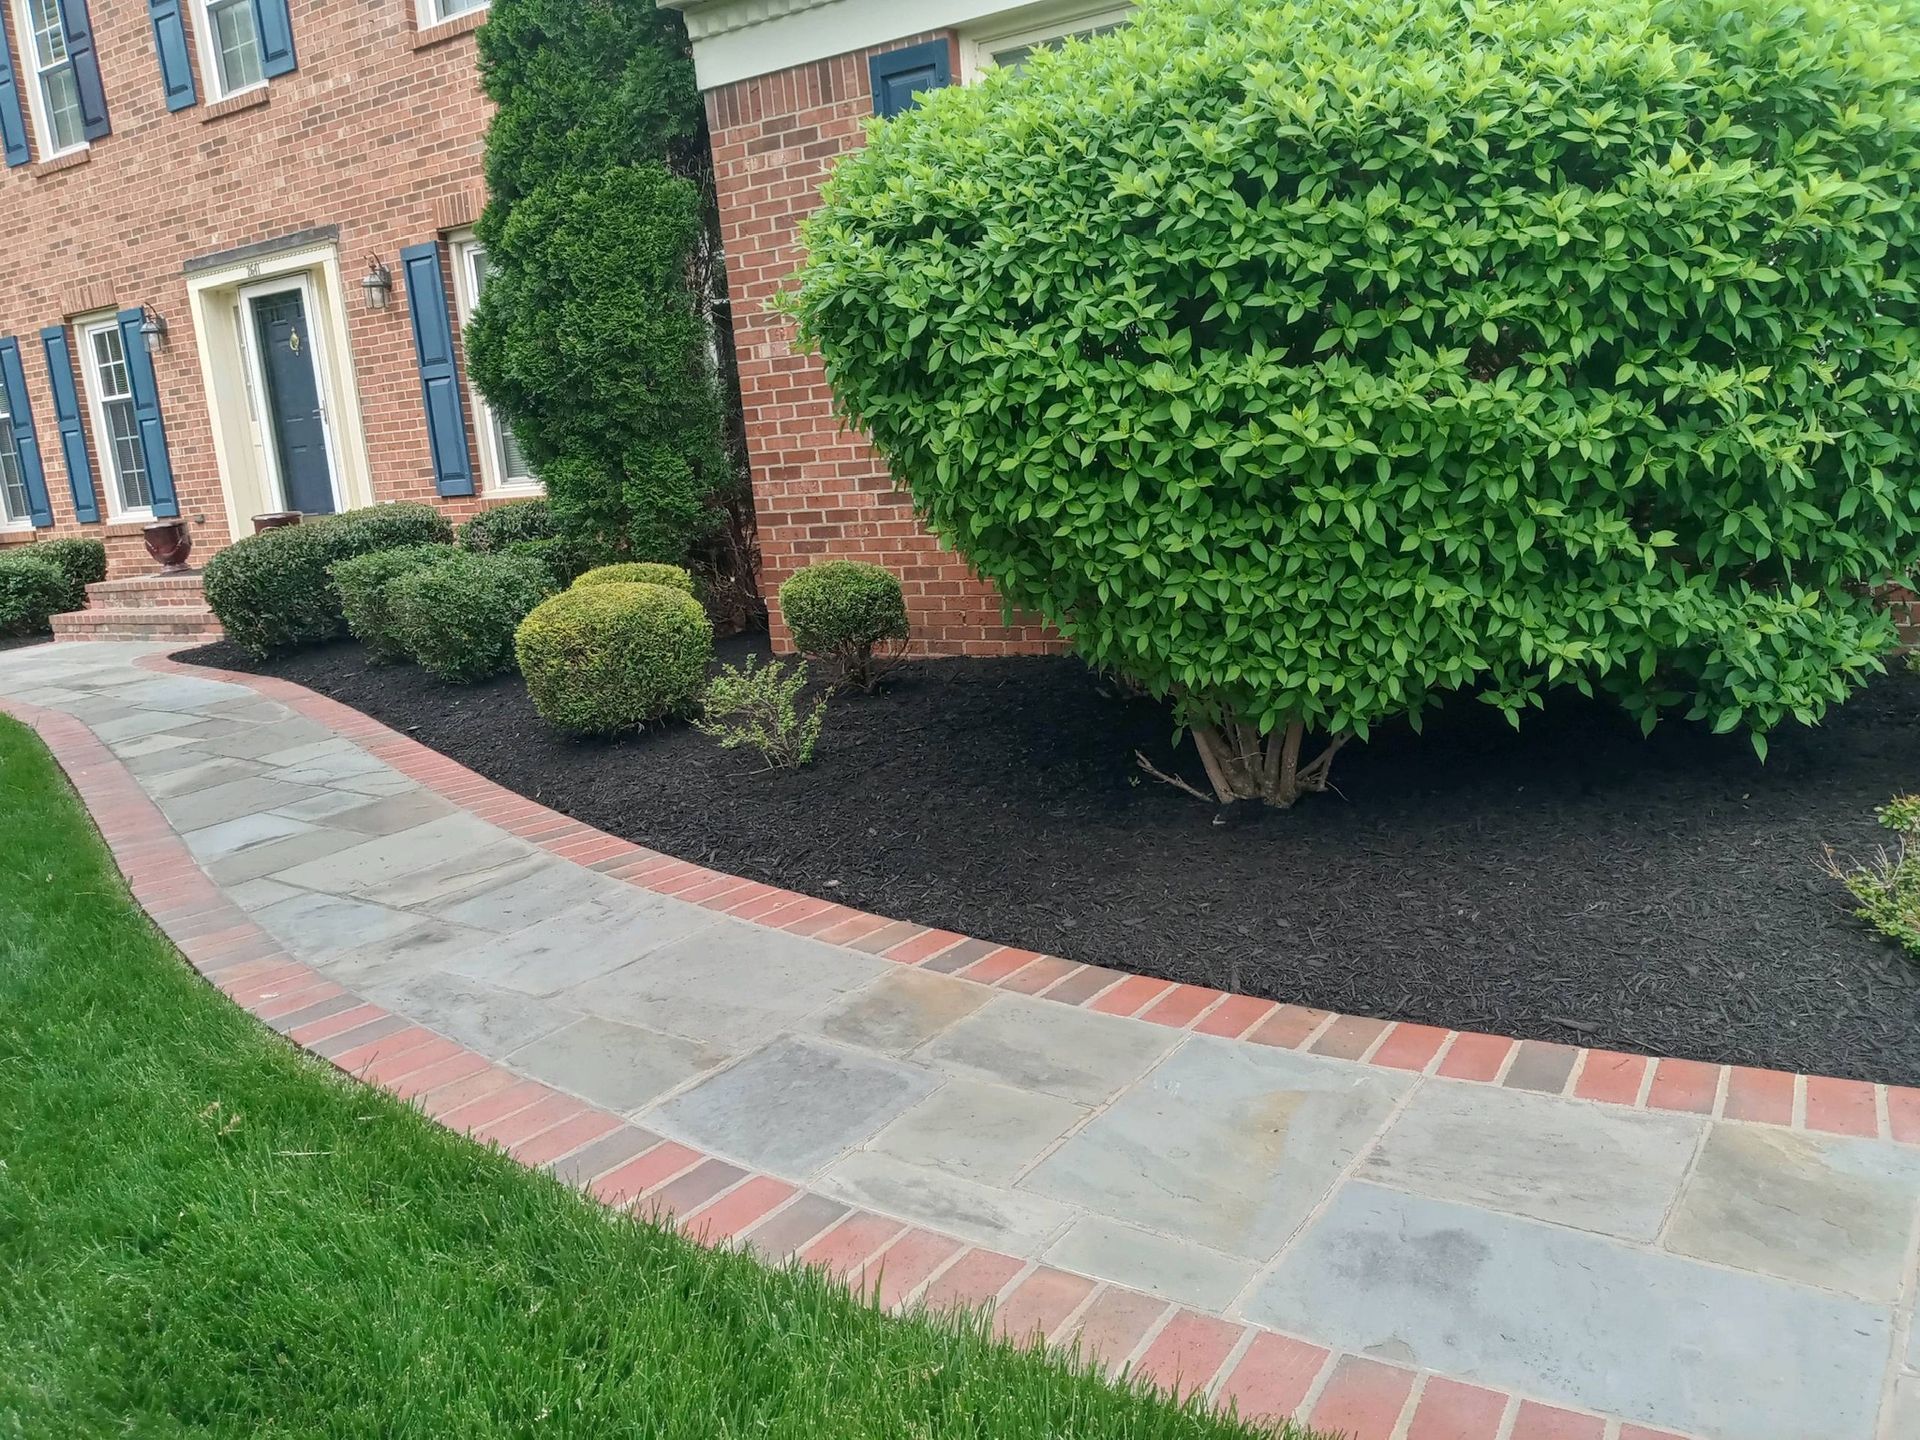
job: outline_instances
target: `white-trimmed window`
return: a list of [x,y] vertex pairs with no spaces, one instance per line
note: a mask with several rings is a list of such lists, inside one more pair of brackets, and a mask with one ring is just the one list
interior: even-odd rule
[[1020,68],[1034,51],[1071,38],[1088,38],[1118,29],[1134,18],[1133,4],[1114,5],[1110,0],[1106,4],[1061,6],[1036,14],[1030,11],[1024,18],[1010,17],[990,29],[985,27],[964,34],[961,42],[963,79],[968,79],[990,68]]
[[71,58],[57,0],[19,0],[16,13],[25,61],[29,105],[43,160],[80,149],[87,144],[77,71]]
[[[484,487],[490,492],[538,492],[542,486],[526,461],[511,430],[497,415],[469,378],[469,392],[479,428]],[[459,320],[463,329],[470,322],[486,282],[488,266],[485,248],[470,234],[453,237],[452,244]]]
[[32,527],[31,513],[24,473],[14,431],[5,387],[0,385],[0,531],[24,530]]
[[257,16],[251,0],[197,0],[197,30],[201,52],[201,67],[215,102],[266,84]]
[[420,28],[426,28],[451,21],[471,12],[487,8],[491,0],[419,0]]
[[79,320],[75,323],[97,454],[106,476],[111,520],[151,518],[153,498],[140,437],[131,381],[119,327],[113,316]]

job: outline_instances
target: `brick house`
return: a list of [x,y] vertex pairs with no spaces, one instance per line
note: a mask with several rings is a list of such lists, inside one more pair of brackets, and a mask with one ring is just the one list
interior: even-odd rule
[[441,500],[457,520],[495,499],[538,491],[512,443],[465,382],[459,324],[485,274],[468,229],[483,207],[482,147],[490,106],[478,88],[473,34],[487,13],[479,0],[0,0],[0,503],[0,547],[73,533],[105,539],[116,575],[151,571],[139,532],[150,520],[178,515],[191,524],[197,561],[250,528],[253,515],[288,508],[319,514],[387,500]]
[[1054,0],[1047,4],[1009,5],[1006,0],[661,0],[684,13],[709,120],[763,566],[761,589],[769,602],[776,644],[783,638],[776,588],[794,570],[819,558],[860,558],[885,565],[903,577],[917,639],[935,653],[1006,654],[1056,648],[1059,642],[1039,622],[1004,626],[999,595],[925,532],[871,447],[837,421],[819,363],[793,350],[789,323],[766,307],[800,261],[797,229],[835,158],[862,143],[867,120],[898,113],[922,90],[966,81],[986,67],[1018,64],[1034,46],[1123,24],[1131,8],[1124,0]]

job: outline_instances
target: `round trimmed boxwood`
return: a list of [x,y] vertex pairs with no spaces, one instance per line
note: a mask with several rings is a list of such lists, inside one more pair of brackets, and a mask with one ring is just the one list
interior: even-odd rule
[[1057,624],[1087,658],[1178,702],[1222,798],[1259,793],[1283,804],[1327,775],[1299,752],[1305,730],[1344,738],[1468,688],[1516,719],[1554,684],[1610,690],[1647,726],[1669,710],[1763,737],[1787,716],[1810,724],[1877,670],[1893,634],[1861,590],[1920,560],[1915,335],[1920,324],[1920,25],[1875,0],[1502,0],[1160,0],[1130,26],[926,96],[839,163],[803,236],[808,261],[791,302],[848,416],[868,431],[928,522],[1009,600]]
[[55,562],[26,553],[0,556],[0,636],[14,636],[44,633],[50,630],[50,616],[71,610],[71,586],[66,572]]
[[873,649],[888,642],[905,642],[910,634],[901,582],[891,572],[877,565],[848,561],[824,561],[799,570],[779,587],[780,610],[791,632],[796,649],[806,656],[828,660],[837,666],[842,679],[867,689],[875,677]]
[[591,586],[607,584],[651,584],[682,590],[697,598],[697,587],[690,573],[681,566],[652,562],[626,562],[603,565],[585,572],[572,583],[576,586]]
[[339,596],[347,628],[362,645],[368,659],[376,663],[392,663],[408,658],[392,606],[392,582],[403,576],[447,561],[459,553],[450,546],[429,544],[385,550],[336,562],[328,573]]
[[521,622],[555,588],[549,569],[532,556],[453,551],[443,560],[409,572],[387,583],[385,601],[391,612],[393,633],[404,652],[436,678],[453,683],[475,683],[511,669],[514,663],[514,635]]
[[499,552],[521,543],[551,540],[559,534],[548,501],[540,496],[496,505],[482,512],[459,528],[459,539],[463,547],[476,552]]
[[603,584],[572,588],[544,602],[525,619],[515,640],[519,664],[537,713],[558,728],[579,734],[609,734],[629,729],[687,706],[700,693],[713,652],[713,627],[701,605],[682,589],[654,584]]

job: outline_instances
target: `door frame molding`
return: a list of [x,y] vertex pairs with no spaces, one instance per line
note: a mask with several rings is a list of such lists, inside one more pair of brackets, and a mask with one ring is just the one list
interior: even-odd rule
[[337,514],[344,509],[338,454],[328,397],[334,385],[323,333],[325,327],[316,321],[317,307],[315,291],[308,274],[297,273],[246,284],[237,291],[240,349],[248,370],[248,385],[254,422],[259,427],[269,480],[277,494],[282,509],[293,509],[279,455],[276,419],[258,341],[258,329],[253,307],[255,300],[295,290],[300,294],[309,340],[331,498]]

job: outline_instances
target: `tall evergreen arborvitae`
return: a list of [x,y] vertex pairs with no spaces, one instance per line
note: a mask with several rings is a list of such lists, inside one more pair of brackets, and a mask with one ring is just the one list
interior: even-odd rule
[[496,0],[479,39],[483,87],[499,107],[486,143],[489,202],[478,228],[492,271],[467,336],[474,380],[507,422],[547,488],[555,516],[567,534],[607,543],[635,559],[699,563],[750,594],[750,506],[733,407],[722,275],[715,241],[707,134],[681,16],[644,0]]

